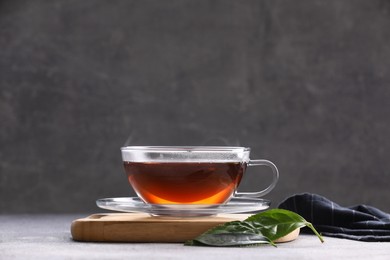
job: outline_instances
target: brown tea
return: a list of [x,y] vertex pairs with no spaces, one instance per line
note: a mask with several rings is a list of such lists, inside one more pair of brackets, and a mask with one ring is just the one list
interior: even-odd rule
[[240,162],[123,162],[129,182],[140,197],[145,201],[149,203],[160,204],[218,204],[226,202],[231,196],[239,184],[246,167],[246,163]]

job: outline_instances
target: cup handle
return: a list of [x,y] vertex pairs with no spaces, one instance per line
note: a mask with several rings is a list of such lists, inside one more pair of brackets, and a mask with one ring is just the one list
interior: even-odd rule
[[261,191],[257,192],[237,192],[235,193],[235,197],[259,197],[263,196],[267,194],[275,187],[277,182],[279,178],[279,172],[275,164],[270,161],[266,160],[250,160],[247,165],[250,166],[257,166],[264,165],[270,167],[272,171],[273,175],[273,179],[271,184],[265,189]]

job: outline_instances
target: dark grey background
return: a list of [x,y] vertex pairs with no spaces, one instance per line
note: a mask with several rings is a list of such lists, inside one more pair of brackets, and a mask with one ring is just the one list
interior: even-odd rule
[[[135,195],[128,186],[122,167],[119,149],[124,143],[135,145],[239,145],[252,147],[253,157],[270,159],[279,167],[281,178],[275,190],[265,197],[272,200],[274,206],[291,194],[305,192],[319,193],[345,206],[366,203],[390,212],[389,184],[390,150],[390,1],[383,0],[363,1],[277,1],[194,1],[190,0],[162,1],[3,1],[0,7],[0,213],[45,212],[99,212],[94,203],[97,198]],[[243,184],[241,189],[253,189],[264,180],[253,172]]]

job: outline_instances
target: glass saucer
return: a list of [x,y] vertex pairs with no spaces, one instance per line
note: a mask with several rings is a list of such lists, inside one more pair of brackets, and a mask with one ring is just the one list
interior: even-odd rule
[[223,213],[241,213],[258,212],[267,209],[270,205],[270,201],[268,200],[256,198],[233,198],[228,202],[224,204],[147,204],[137,197],[122,197],[120,198],[108,198],[98,199],[96,202],[97,206],[103,209],[125,212],[137,212],[146,213],[159,216],[184,217],[207,216]]

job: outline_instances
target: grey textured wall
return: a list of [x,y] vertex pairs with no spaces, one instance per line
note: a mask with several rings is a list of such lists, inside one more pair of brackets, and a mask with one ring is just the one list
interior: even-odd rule
[[[278,165],[281,175],[280,181],[274,191],[267,196],[276,205],[287,196],[305,191],[319,193],[343,205],[366,203],[390,212],[389,176],[390,160],[390,1],[383,0],[361,1],[278,1],[211,1],[171,0],[163,1],[26,1],[2,0],[0,6],[0,212],[99,212],[94,203],[97,198],[135,195],[127,185],[118,148],[126,143],[136,145],[184,145],[217,144],[252,146],[253,158],[268,158]],[[245,181],[241,188],[252,189],[262,181],[253,174],[252,179]]]

